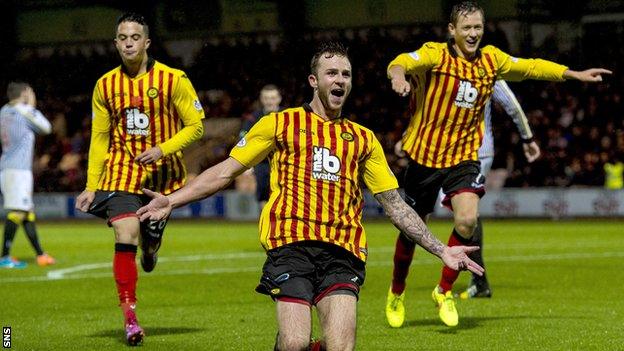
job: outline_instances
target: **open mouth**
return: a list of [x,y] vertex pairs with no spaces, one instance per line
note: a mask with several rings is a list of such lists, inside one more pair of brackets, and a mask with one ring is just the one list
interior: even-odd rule
[[333,95],[337,97],[341,97],[344,96],[346,90],[337,88],[338,89],[333,89],[329,92]]

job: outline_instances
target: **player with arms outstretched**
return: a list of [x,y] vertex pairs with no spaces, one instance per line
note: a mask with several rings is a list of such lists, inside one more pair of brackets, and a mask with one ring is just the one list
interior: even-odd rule
[[[450,249],[434,237],[418,216],[398,195],[396,179],[388,167],[382,147],[372,131],[341,116],[342,107],[351,90],[351,64],[345,48],[336,42],[324,45],[313,57],[308,81],[314,91],[311,103],[262,117],[232,150],[228,159],[202,173],[181,189],[167,196],[145,190],[155,199],[138,211],[142,220],[160,220],[167,217],[173,208],[209,196],[226,187],[238,175],[269,156],[271,171],[271,196],[261,215],[259,226],[261,244],[268,252],[257,291],[268,295],[276,301],[278,331],[275,350],[304,350],[308,349],[351,350],[355,347],[356,305],[360,288],[365,278],[365,263],[368,253],[366,234],[361,222],[363,203],[361,180],[373,192],[394,224],[414,241],[455,269],[467,269],[481,274],[482,269],[468,258],[466,253],[478,249],[460,246]],[[324,339],[310,344],[312,306],[316,306]]]
[[[478,150],[481,145],[484,127],[483,114],[486,102],[490,100],[495,81],[499,79],[514,81],[529,79],[556,81],[575,79],[587,82],[598,82],[602,80],[601,75],[612,73],[600,68],[581,71],[574,71],[565,66],[541,59],[526,59],[513,57],[493,46],[479,47],[484,29],[484,12],[475,2],[466,1],[453,6],[448,27],[451,38],[446,43],[428,42],[416,51],[401,54],[389,63],[387,72],[394,91],[402,96],[410,96],[410,111],[412,117],[402,140],[403,149],[411,159],[405,177],[406,200],[425,221],[431,213],[440,189],[445,192],[445,204],[453,210],[454,228],[448,242],[449,246],[471,244],[477,222],[479,198],[484,194],[484,180],[478,160]],[[392,283],[387,296],[386,315],[389,325],[400,328],[404,321],[405,313],[403,300],[406,280],[415,245],[401,232],[396,243]],[[438,307],[439,317],[447,326],[458,325],[458,316],[451,288],[460,273],[456,270],[444,266],[440,282],[432,292],[432,297]]]

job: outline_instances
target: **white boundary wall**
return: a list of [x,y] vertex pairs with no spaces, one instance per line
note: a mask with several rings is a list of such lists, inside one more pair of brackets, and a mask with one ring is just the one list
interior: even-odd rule
[[[624,218],[624,190],[607,190],[600,188],[509,188],[487,193],[480,203],[480,215],[485,218],[551,218],[556,219],[586,217],[603,217]],[[211,198],[176,210],[173,215],[174,218],[221,218],[235,220],[254,220],[258,218],[259,208],[253,194],[244,194],[232,190],[222,192]],[[52,193],[46,194],[41,193],[34,196],[35,208],[38,218],[52,219],[75,218],[93,218],[93,216],[80,213],[73,209],[75,194]],[[383,211],[370,193],[365,192],[365,207],[363,211],[365,218],[383,217]],[[436,204],[435,217],[451,217],[450,211]]]

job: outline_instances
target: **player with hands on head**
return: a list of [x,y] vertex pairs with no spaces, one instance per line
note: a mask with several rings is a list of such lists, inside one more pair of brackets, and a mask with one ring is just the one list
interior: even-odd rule
[[32,168],[36,134],[44,135],[50,133],[52,128],[50,123],[37,107],[37,99],[34,91],[29,84],[22,82],[10,82],[7,87],[7,97],[9,101],[0,111],[0,128],[2,151],[0,158],[0,186],[3,196],[4,207],[7,212],[4,230],[2,253],[0,257],[0,268],[25,268],[27,264],[10,256],[10,252],[17,229],[22,225],[27,237],[36,253],[36,263],[42,267],[55,264],[56,260],[42,249],[35,224],[36,219],[33,200],[33,177]]

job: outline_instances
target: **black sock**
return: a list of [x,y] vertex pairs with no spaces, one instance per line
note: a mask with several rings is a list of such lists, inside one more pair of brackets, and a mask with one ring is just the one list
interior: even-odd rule
[[4,238],[2,252],[2,257],[9,255],[9,254],[18,226],[16,223],[8,219],[7,218],[5,222],[4,233]]
[[24,228],[27,236],[30,242],[37,254],[38,255],[42,255],[43,251],[41,247],[39,242],[35,225],[34,221],[26,221],[26,219],[23,223]]
[[[483,229],[480,217],[477,221],[477,225],[473,233],[473,236],[470,245],[475,246],[479,246],[480,249],[468,255],[474,262],[485,268],[482,252],[483,252]],[[488,285],[485,273],[485,271],[481,277],[473,273],[472,276],[472,282],[478,285]]]

